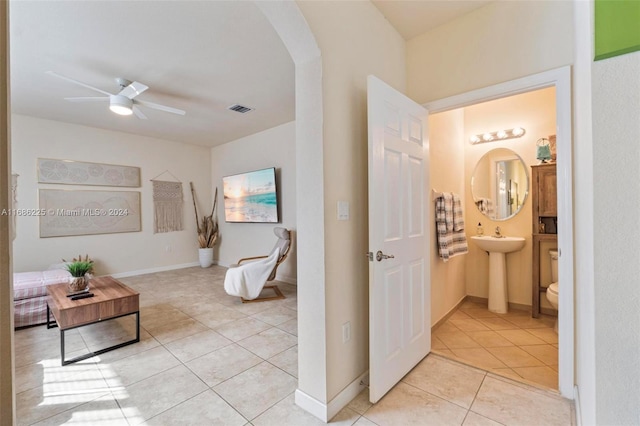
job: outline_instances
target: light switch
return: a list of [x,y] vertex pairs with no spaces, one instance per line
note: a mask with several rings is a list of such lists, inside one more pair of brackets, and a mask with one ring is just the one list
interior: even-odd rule
[[338,201],[337,206],[337,219],[340,220],[349,220],[349,202],[345,201]]

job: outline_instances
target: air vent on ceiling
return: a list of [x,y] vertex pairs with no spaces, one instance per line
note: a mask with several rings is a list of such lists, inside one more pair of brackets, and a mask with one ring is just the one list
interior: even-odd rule
[[237,104],[233,105],[228,107],[229,110],[241,113],[247,113],[254,110],[253,108],[252,108]]

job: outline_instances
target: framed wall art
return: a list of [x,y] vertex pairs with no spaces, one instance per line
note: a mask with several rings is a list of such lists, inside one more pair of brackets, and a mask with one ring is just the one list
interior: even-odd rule
[[601,60],[629,53],[640,50],[640,1],[632,0],[627,0],[623,1],[619,0],[614,1],[610,0],[595,0],[594,12],[595,51],[595,60]]
[[141,187],[140,167],[137,167],[86,162],[69,160],[47,159],[40,158],[37,160],[38,178],[38,183],[63,184],[107,186],[124,187]]
[[225,222],[274,223],[278,223],[278,211],[275,168],[269,168],[223,177],[225,217]]
[[39,204],[40,238],[132,232],[141,231],[141,215],[140,192],[134,191],[108,191],[39,189]]

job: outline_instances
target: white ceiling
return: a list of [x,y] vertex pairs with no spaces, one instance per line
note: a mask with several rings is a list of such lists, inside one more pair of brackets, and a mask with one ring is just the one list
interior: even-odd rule
[[[270,24],[252,2],[198,1],[140,1],[132,2],[110,1],[13,1],[10,5],[11,106],[14,113],[206,146],[215,146],[295,119],[294,96],[294,65],[286,49]],[[141,120],[133,116],[119,116],[110,112],[107,103],[74,103],[63,100],[64,97],[103,96],[96,92],[46,74],[48,69],[112,93],[120,90],[113,79],[120,77],[138,81],[151,87],[137,98],[185,110],[186,117],[142,107],[149,120]],[[256,109],[243,115],[225,109],[237,103]]]
[[[14,113],[204,146],[216,146],[288,122],[295,119],[294,65],[286,49],[272,27],[252,1],[46,1],[10,0],[11,107]],[[484,5],[488,1],[428,0],[411,1],[373,0],[376,6],[406,40]],[[112,93],[119,91],[115,78],[120,77],[145,84],[151,88],[136,98],[185,110],[186,117],[146,108],[141,109],[149,120],[141,120],[133,116],[119,116],[110,112],[107,103],[75,103],[64,101],[63,97],[102,96],[96,92],[46,74],[53,71]],[[227,107],[237,103],[256,109],[245,115],[230,111]]]
[[434,28],[483,6],[491,2],[483,0],[372,0],[373,4],[380,10],[387,19],[407,41]]

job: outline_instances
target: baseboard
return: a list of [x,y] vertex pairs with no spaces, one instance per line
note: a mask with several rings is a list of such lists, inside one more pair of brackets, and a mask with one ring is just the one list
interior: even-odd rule
[[510,302],[508,302],[508,305],[509,309],[517,310],[522,311],[531,312],[532,306],[530,305],[521,304]]
[[295,393],[295,401],[297,405],[324,422],[327,423],[355,398],[360,392],[366,388],[365,382],[368,382],[368,371],[360,376],[346,387],[335,397],[327,404],[321,402],[300,390],[298,388]]
[[479,297],[477,296],[468,295],[466,296],[466,300],[467,300],[474,303],[488,303],[488,298]]
[[[522,311],[531,312],[532,307],[529,305],[510,302],[508,302],[508,308],[510,309]],[[475,296],[467,296],[467,300],[477,303],[483,303],[487,304],[488,302],[488,298],[479,297]]]
[[558,312],[557,310],[552,308],[540,307],[540,313],[551,316],[558,316]]
[[460,300],[460,301],[456,303],[456,305],[440,319],[435,322],[435,323],[431,325],[431,330],[433,331],[438,327],[449,319],[459,308],[467,299],[468,296],[463,296]]
[[298,278],[289,276],[281,275],[276,275],[276,280],[279,281],[294,285],[297,285],[297,279]]
[[131,271],[113,274],[109,274],[115,278],[122,278],[153,273],[186,268],[197,266],[201,266],[199,262],[188,263],[182,264],[165,266],[140,270]]
[[328,422],[328,409],[327,405],[321,402],[307,394],[299,389],[296,389],[295,394],[295,403],[300,407],[322,421],[326,423]]
[[579,392],[578,386],[576,384],[574,387],[574,407],[575,419],[575,423],[577,426],[581,426],[582,424],[580,405]]
[[353,381],[329,402],[328,407],[328,419],[330,420],[352,401],[357,395],[368,386],[364,384],[368,382],[369,372],[367,371]]

